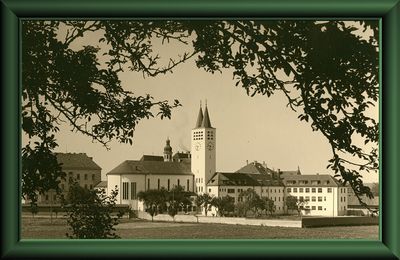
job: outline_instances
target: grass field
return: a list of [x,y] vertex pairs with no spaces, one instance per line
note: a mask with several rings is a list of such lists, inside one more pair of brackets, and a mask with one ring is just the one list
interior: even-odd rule
[[[153,222],[141,220],[133,220],[123,219],[117,227],[117,234],[124,239],[354,239],[366,239],[377,240],[379,237],[379,228],[377,225],[373,226],[356,226],[334,227],[312,228],[295,228],[250,226],[236,225],[213,224],[183,223]],[[22,217],[21,239],[25,239],[40,238],[40,239],[65,238],[68,231],[65,219],[53,219],[52,224],[49,218],[42,218]]]

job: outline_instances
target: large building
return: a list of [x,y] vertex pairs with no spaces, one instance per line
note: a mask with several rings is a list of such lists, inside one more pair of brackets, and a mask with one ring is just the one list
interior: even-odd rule
[[109,172],[107,174],[107,191],[109,195],[112,190],[118,189],[117,203],[122,204],[128,204],[132,209],[139,210],[143,210],[143,206],[137,198],[137,193],[141,191],[146,191],[152,189],[159,189],[164,188],[169,190],[176,186],[181,186],[184,190],[192,192],[195,190],[194,176],[191,170],[190,153],[177,153],[173,155],[169,138],[164,148],[164,152],[163,156],[145,155],[139,160],[126,160]]
[[301,205],[306,215],[337,216],[344,215],[346,214],[348,199],[347,192],[347,188],[337,181],[336,179],[329,175],[321,175],[318,174],[314,175],[287,175],[283,180],[286,189],[285,192],[285,196],[294,196],[300,201],[304,201],[303,205]]
[[[101,180],[101,168],[94,162],[92,157],[87,156],[87,154],[83,153],[56,153],[57,162],[61,164],[62,171],[66,174],[65,179],[60,182],[60,187],[63,192],[59,195],[66,197],[69,189],[69,183],[73,181],[79,183],[79,185],[85,188],[89,189],[93,189]],[[38,204],[56,204],[60,203],[59,197],[57,195],[55,191],[50,191],[38,196]]]
[[276,207],[276,214],[288,213],[285,201],[288,196],[294,196],[299,199],[307,200],[302,210],[309,215],[317,215],[336,216],[345,214],[347,207],[347,189],[329,175],[302,175],[299,169],[292,171],[271,170],[267,165],[256,162],[248,163],[235,172],[216,172],[216,153],[217,143],[216,128],[212,127],[209,112],[206,104],[204,110],[200,107],[195,126],[191,131],[191,152],[173,154],[169,139],[167,139],[162,156],[145,155],[139,160],[129,160],[123,162],[107,174],[107,184],[108,194],[113,188],[120,191],[116,201],[121,204],[127,204],[136,210],[144,210],[144,206],[137,198],[137,192],[164,188],[169,190],[176,185],[182,186],[185,190],[201,194],[206,193],[217,197],[228,196],[233,197],[236,203],[241,201],[240,193],[250,188],[254,190],[260,197],[267,197],[273,200]]

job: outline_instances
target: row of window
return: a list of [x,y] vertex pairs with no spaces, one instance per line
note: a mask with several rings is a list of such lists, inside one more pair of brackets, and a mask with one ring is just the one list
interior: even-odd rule
[[[279,193],[283,192],[279,189],[262,189],[261,192],[264,193],[264,192],[271,193]],[[228,193],[235,193],[235,189],[229,189],[223,188],[219,188],[219,191],[222,192],[226,192],[228,189]],[[237,193],[239,193],[243,191],[244,189],[242,188],[238,188],[237,191]]]
[[[311,190],[311,193],[317,193],[315,192],[321,193],[323,192],[323,188],[287,188],[287,192],[290,193],[290,192],[297,193],[297,192],[302,193],[304,192],[309,193]],[[332,193],[332,188],[327,188],[327,192],[330,193]]]
[[203,183],[203,178],[195,178],[195,182],[198,183]]
[[[80,176],[81,177],[79,173],[76,174],[76,179],[79,180],[80,180]],[[88,180],[88,174],[87,174],[82,175],[84,176],[84,180]],[[92,174],[91,176],[91,180],[95,180],[95,174]],[[73,176],[73,172],[69,172],[68,174],[70,175],[67,177],[71,177]]]
[[[186,190],[189,191],[190,185],[190,181],[188,178],[186,181]],[[167,190],[169,191],[171,188],[171,182],[169,178],[167,181]],[[157,188],[159,191],[162,187],[161,186],[160,179],[157,179]],[[150,179],[147,179],[147,190],[150,190],[151,188],[151,186]],[[183,187],[183,190],[185,190],[185,186],[182,186],[179,178],[177,181],[177,186],[179,186]]]
[[[323,182],[319,180],[311,180],[310,182],[307,180],[299,180],[298,182],[295,180],[289,180],[285,182],[290,185],[300,184],[298,185],[306,185],[310,183],[312,185],[319,185]],[[327,185],[330,184],[330,181],[328,180],[326,181],[325,181],[322,183]]]

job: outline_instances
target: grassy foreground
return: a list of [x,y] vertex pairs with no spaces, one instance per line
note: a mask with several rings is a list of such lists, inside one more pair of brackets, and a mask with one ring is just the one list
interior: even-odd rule
[[[354,226],[334,227],[312,228],[294,228],[276,227],[254,226],[232,225],[221,224],[185,223],[153,222],[141,220],[133,220],[123,219],[117,227],[117,233],[124,239],[354,239],[365,239],[378,240],[379,236],[379,226]],[[23,217],[21,224],[21,238],[24,239],[41,238],[39,239],[65,238],[68,231],[65,219],[53,219],[52,224],[49,218],[41,218]]]

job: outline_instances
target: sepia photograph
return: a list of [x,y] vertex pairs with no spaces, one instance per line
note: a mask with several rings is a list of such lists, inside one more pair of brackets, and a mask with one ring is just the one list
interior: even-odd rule
[[399,91],[400,1],[316,0],[285,1],[275,0],[233,1],[207,0],[198,1],[162,0],[35,1],[1,0],[1,35],[2,171],[0,184],[2,192],[1,259],[157,258],[334,259],[396,259],[400,258],[399,159]]
[[380,92],[380,24],[378,19],[222,19],[196,20],[184,19],[100,20],[23,19],[21,26],[21,239],[322,239],[380,240]]

